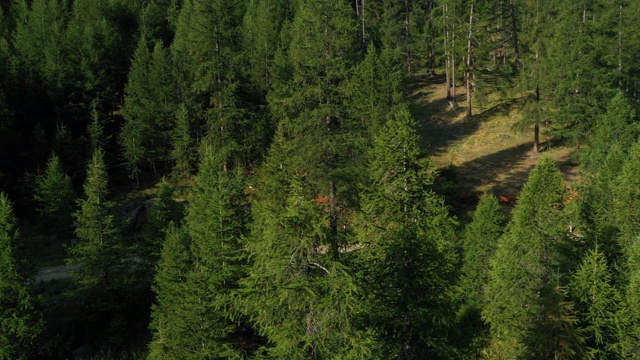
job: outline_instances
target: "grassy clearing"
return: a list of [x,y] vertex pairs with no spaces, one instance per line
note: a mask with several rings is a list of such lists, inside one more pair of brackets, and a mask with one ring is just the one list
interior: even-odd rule
[[490,191],[497,195],[517,195],[531,170],[542,156],[550,156],[557,161],[565,176],[565,180],[570,183],[577,180],[578,176],[574,156],[575,149],[552,142],[541,129],[541,147],[543,151],[537,155],[532,152],[533,142],[533,129],[524,133],[514,130],[512,126],[522,118],[519,99],[501,99],[496,96],[489,97],[487,107],[474,109],[472,121],[464,120],[465,96],[461,87],[457,98],[457,106],[453,108],[446,98],[446,90],[442,76],[433,79],[417,81],[411,94],[413,112],[419,124],[418,130],[424,141],[424,146],[438,168],[448,177],[455,176],[456,195],[474,194]]

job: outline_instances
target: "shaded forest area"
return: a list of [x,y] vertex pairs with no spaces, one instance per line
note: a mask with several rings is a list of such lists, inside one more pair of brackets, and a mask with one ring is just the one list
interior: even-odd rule
[[[640,84],[640,1],[636,0],[72,0],[15,0],[0,2],[0,359],[207,359],[242,358],[329,359],[640,359],[640,127],[637,116]],[[427,107],[465,109],[465,129],[476,129],[502,100],[522,113],[511,125],[532,138],[532,154],[543,150],[540,134],[576,148],[581,181],[568,187],[553,159],[542,156],[518,195],[505,200],[488,193],[472,201],[473,215],[461,217],[454,177],[439,185],[449,169],[437,169],[428,151],[432,137],[422,121],[433,114]],[[412,88],[439,81],[448,94],[442,102],[416,106]]]

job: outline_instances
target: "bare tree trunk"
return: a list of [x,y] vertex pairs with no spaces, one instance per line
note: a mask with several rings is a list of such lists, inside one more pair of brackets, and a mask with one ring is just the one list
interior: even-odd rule
[[467,49],[467,57],[465,73],[466,90],[467,102],[466,114],[465,116],[468,121],[472,118],[472,109],[471,86],[471,68],[472,60],[471,62],[472,44],[472,33],[473,25],[474,9],[475,1],[472,1],[471,4],[469,22],[469,27]]
[[512,20],[512,27],[511,31],[513,36],[513,41],[515,61],[516,68],[519,68],[520,52],[517,21],[516,10],[514,4],[514,0],[510,0],[510,9]]
[[409,13],[410,15],[410,0],[405,0],[405,10],[404,29],[405,35],[406,59],[406,63],[408,75],[412,73],[412,56],[410,44]]
[[329,182],[329,204],[330,226],[330,233],[332,238],[331,245],[333,253],[336,255],[339,253],[339,248],[337,240],[338,238],[338,218],[336,192],[335,182],[332,178]]
[[[533,149],[533,153],[535,154],[539,153],[539,124],[537,119],[534,125],[534,136]],[[540,89],[538,84],[536,87],[536,106],[539,106],[540,96]]]
[[452,100],[451,91],[451,62],[450,57],[451,59],[449,44],[449,32],[447,20],[447,4],[443,4],[444,29],[444,40],[445,62],[445,75],[446,79],[445,84],[446,88],[447,100]]

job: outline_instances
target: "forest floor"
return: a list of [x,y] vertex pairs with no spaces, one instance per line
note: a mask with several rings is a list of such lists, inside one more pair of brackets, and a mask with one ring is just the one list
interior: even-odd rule
[[[543,156],[551,156],[557,163],[564,175],[565,182],[570,184],[578,180],[579,174],[574,147],[551,141],[541,128],[540,144],[541,152],[537,154],[533,153],[533,129],[523,132],[515,130],[513,125],[522,119],[520,99],[505,99],[492,94],[484,107],[475,107],[471,120],[465,120],[466,95],[462,87],[458,87],[457,106],[452,107],[446,96],[446,89],[443,76],[436,76],[430,79],[423,77],[415,80],[411,91],[412,111],[419,124],[418,130],[427,154],[434,162],[440,171],[441,176],[436,180],[436,187],[447,196],[467,197],[489,191],[496,195],[516,196],[525,182],[530,171]],[[448,201],[455,204],[455,198]]]

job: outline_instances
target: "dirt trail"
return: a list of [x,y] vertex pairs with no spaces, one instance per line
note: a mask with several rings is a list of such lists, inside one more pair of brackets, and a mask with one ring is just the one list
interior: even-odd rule
[[74,266],[70,266],[60,265],[62,266],[49,267],[41,269],[38,273],[36,279],[39,283],[40,281],[45,282],[54,280],[65,279],[71,278],[73,271],[77,270],[79,267],[78,265]]

